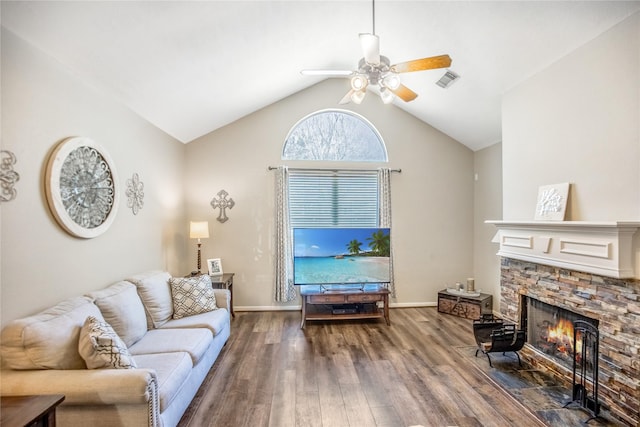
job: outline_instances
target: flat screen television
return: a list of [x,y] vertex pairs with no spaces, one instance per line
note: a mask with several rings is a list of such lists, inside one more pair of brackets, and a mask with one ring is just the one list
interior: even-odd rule
[[374,284],[386,284],[390,282],[391,269],[390,256],[390,228],[293,228],[294,284],[299,285],[319,285],[323,286],[338,285],[363,286]]

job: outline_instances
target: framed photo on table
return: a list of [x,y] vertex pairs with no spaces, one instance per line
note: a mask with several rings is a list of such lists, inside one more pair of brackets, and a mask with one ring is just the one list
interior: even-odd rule
[[209,275],[222,275],[223,273],[221,261],[221,259],[217,258],[215,259],[207,259],[207,261],[208,271]]

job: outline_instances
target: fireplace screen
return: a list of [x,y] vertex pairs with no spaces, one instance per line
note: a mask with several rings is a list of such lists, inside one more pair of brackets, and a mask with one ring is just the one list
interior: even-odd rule
[[568,368],[572,369],[574,357],[581,358],[582,344],[580,333],[576,337],[576,348],[574,348],[574,332],[573,323],[577,320],[585,321],[597,328],[598,321],[540,301],[532,298],[527,298],[527,304],[526,319],[528,343],[540,351],[556,359],[559,363]]

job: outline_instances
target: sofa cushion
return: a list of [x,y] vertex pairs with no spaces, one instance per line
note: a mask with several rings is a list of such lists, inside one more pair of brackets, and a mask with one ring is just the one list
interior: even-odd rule
[[197,365],[202,358],[213,341],[213,335],[209,329],[155,329],[150,331],[139,341],[128,349],[135,356],[143,354],[152,354],[172,352],[187,352],[190,356],[194,365]]
[[92,316],[88,316],[80,332],[79,341],[79,352],[89,369],[111,368],[120,369],[127,369],[136,368],[136,364],[123,341],[109,324]]
[[216,302],[211,280],[210,275],[201,275],[192,277],[174,277],[170,279],[170,283],[174,309],[173,319],[179,319],[184,317],[211,311],[216,309]]
[[85,369],[86,365],[78,350],[80,330],[88,316],[93,316],[99,319],[103,319],[101,312],[91,299],[86,297],[76,297],[64,301],[42,312],[35,315],[12,321],[2,330],[0,350],[4,362],[8,368],[20,370],[45,369]]
[[136,355],[134,357],[138,368],[144,368],[153,369],[156,373],[160,406],[160,412],[164,412],[178,395],[189,379],[193,367],[191,357],[185,352],[172,352],[168,353],[163,353]]
[[145,308],[148,324],[148,329],[157,328],[173,317],[173,306],[169,280],[171,277],[168,272],[158,271],[151,271],[143,273],[137,274],[126,279],[135,285]]
[[89,293],[87,296],[94,299],[95,304],[98,306],[106,322],[110,324],[118,335],[128,347],[132,345],[145,335],[147,331],[147,323],[144,308],[136,290],[136,286],[126,281],[122,281],[101,290]]
[[199,314],[178,319],[173,319],[165,323],[160,329],[179,328],[208,328],[213,334],[215,336],[229,326],[230,320],[229,312],[225,309],[219,309]]

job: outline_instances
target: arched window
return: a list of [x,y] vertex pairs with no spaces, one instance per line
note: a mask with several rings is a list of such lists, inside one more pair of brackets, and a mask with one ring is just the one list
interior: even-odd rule
[[[275,289],[276,301],[290,301],[296,297],[292,274],[292,229],[298,227],[391,227],[390,205],[389,168],[351,169],[291,168],[284,166],[278,169],[276,200],[276,280]],[[307,116],[293,126],[283,145],[282,160],[307,160],[361,162],[388,162],[386,147],[378,131],[363,117],[350,111],[333,109],[318,111]],[[393,279],[389,285],[392,297],[396,297]]]
[[386,147],[379,133],[370,122],[358,114],[345,110],[330,109],[318,111],[305,117],[293,126],[286,138],[283,148],[282,160],[358,161],[388,162]]

